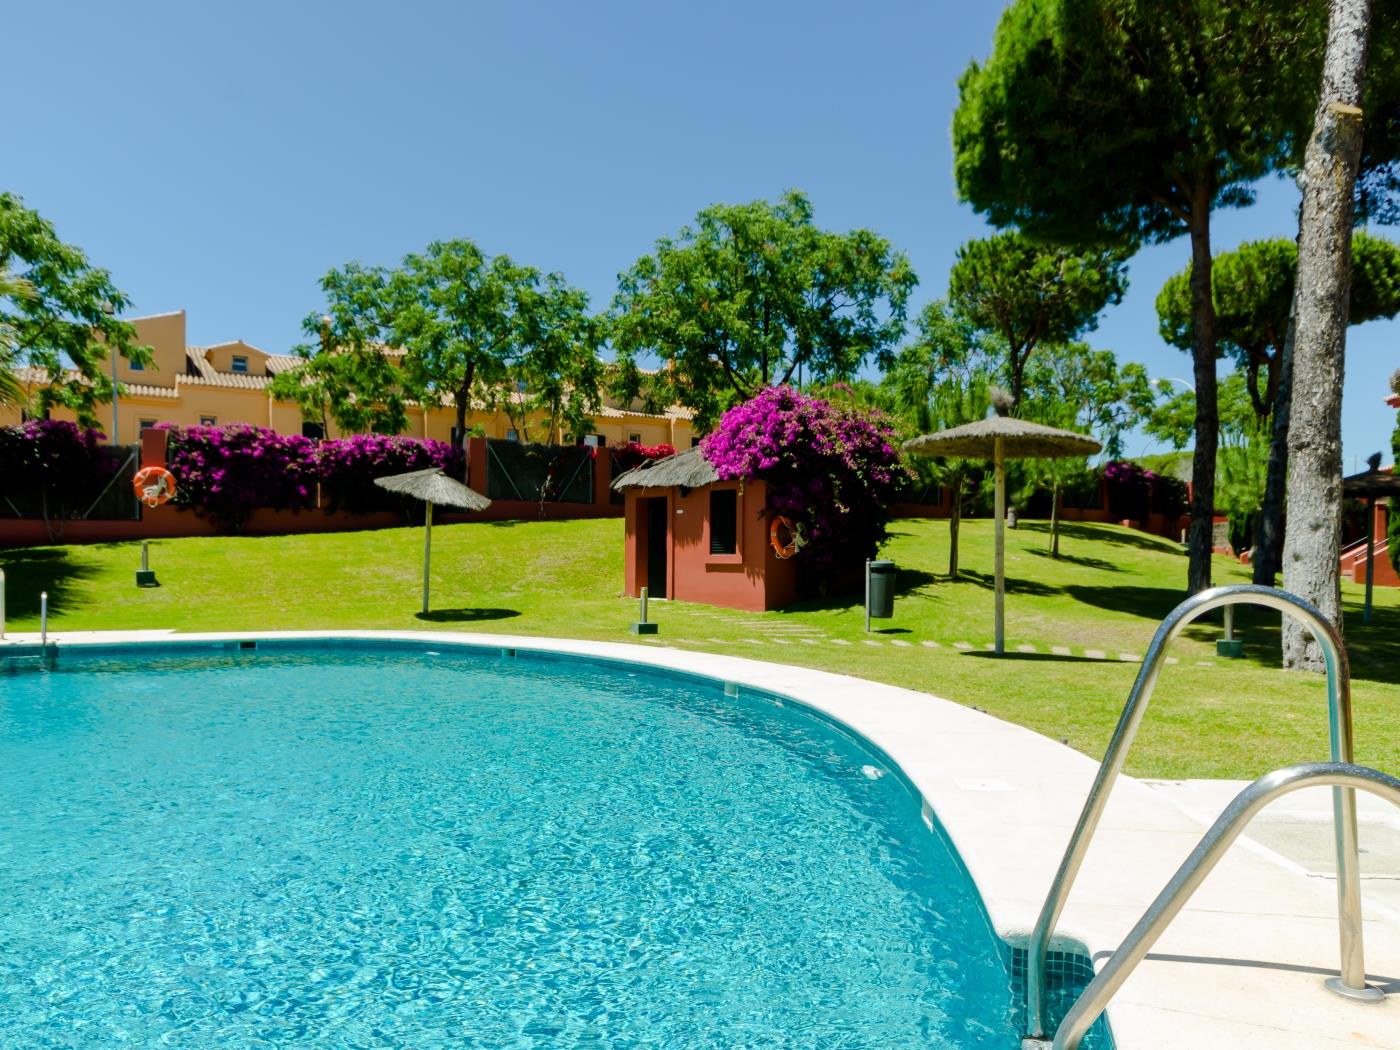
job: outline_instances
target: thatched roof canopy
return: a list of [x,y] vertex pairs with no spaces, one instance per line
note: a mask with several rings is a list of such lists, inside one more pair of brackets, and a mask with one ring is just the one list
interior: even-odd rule
[[1383,471],[1379,469],[1379,457],[1373,457],[1371,469],[1364,472],[1343,477],[1343,496],[1353,498],[1379,497],[1390,496],[1395,497],[1400,496],[1400,475],[1392,471]]
[[1092,455],[1101,450],[1101,444],[1089,436],[1046,426],[1008,416],[994,416],[989,418],[909,440],[903,446],[908,452],[934,457],[947,456],[990,459],[994,456],[996,439],[1002,439],[1003,454],[1008,458],[1041,458]]
[[459,481],[446,476],[440,468],[432,468],[373,479],[376,485],[388,491],[409,496],[435,505],[455,507],[466,510],[480,510],[489,506],[491,501]]
[[613,490],[622,491],[629,488],[661,489],[675,487],[698,488],[720,480],[715,468],[703,455],[698,446],[672,456],[647,462],[620,475],[612,484]]

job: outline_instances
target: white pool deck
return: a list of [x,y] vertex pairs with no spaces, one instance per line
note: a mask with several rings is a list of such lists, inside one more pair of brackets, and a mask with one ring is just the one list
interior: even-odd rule
[[[1400,909],[1373,889],[1391,880],[1385,871],[1363,879],[1366,961],[1371,983],[1390,993],[1381,1005],[1348,1002],[1322,989],[1322,979],[1336,973],[1338,950],[1335,880],[1327,877],[1326,864],[1287,859],[1300,835],[1304,844],[1330,841],[1325,790],[1281,798],[1261,819],[1279,810],[1285,823],[1315,827],[1271,832],[1236,844],[1115,998],[1108,1014],[1119,1050],[1190,1048],[1318,1050],[1335,1047],[1400,1047]],[[339,631],[190,634],[143,632],[50,633],[49,641],[69,645],[167,639],[202,640],[267,637],[421,638],[438,644],[500,647],[604,657],[684,670],[797,698],[863,734],[898,763],[943,823],[977,884],[998,934],[1016,944],[1031,929],[1098,763],[1027,729],[926,694],[846,676],[754,660],[643,645],[451,632]],[[1240,785],[1233,782],[1145,782],[1126,777],[1119,780],[1057,933],[1086,947],[1097,964],[1113,951]],[[1400,828],[1382,802],[1361,801],[1361,847],[1375,828]],[[4,642],[37,642],[36,635],[9,635]],[[1281,756],[1281,764],[1327,756]]]

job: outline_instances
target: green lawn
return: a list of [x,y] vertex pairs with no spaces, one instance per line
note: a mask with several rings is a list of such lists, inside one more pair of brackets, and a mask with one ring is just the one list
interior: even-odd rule
[[[1037,521],[1008,533],[1008,646],[1034,645],[1038,652],[995,659],[981,650],[991,637],[991,522],[964,523],[963,582],[946,582],[947,524],[901,520],[883,553],[902,566],[895,618],[867,637],[859,604],[835,600],[776,613],[754,614],[672,602],[652,604],[662,643],[822,668],[932,692],[1031,727],[1097,757],[1102,753],[1137,669],[1116,654],[1143,653],[1159,620],[1180,598],[1186,562],[1174,544],[1113,527],[1069,526],[1058,562],[1045,555],[1047,527]],[[169,540],[150,545],[161,588],[141,591],[133,585],[139,545],[116,544],[0,552],[0,566],[8,576],[9,628],[37,630],[39,590],[50,593],[52,630],[173,627],[185,631],[419,627],[420,528],[336,535]],[[1212,649],[1218,626],[1196,628],[1172,650],[1180,662],[1166,669],[1127,768],[1136,775],[1250,777],[1291,762],[1327,757],[1325,695],[1321,678],[1277,670],[1277,615],[1243,612],[1238,623],[1248,651],[1244,661],[1217,660]],[[626,628],[635,617],[636,602],[622,598],[622,522],[616,520],[456,525],[434,529],[435,611],[426,621],[434,628],[635,641]],[[1360,588],[1347,585],[1347,633],[1353,660],[1358,759],[1395,773],[1400,766],[1400,591],[1380,589],[1373,625],[1360,626]],[[1216,582],[1245,581],[1242,568],[1217,558]],[[1069,646],[1070,657],[1052,655],[1051,646]],[[1084,650],[1105,652],[1107,659],[1087,658]]]

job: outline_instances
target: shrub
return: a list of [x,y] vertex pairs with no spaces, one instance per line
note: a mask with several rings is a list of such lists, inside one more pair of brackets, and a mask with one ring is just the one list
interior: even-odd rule
[[122,459],[108,453],[100,443],[101,433],[66,421],[34,420],[14,426],[0,427],[0,489],[20,513],[30,513],[49,518],[65,518],[81,513],[94,501],[119,467]]
[[1103,469],[1109,510],[1115,519],[1145,521],[1150,510],[1152,488],[1159,475],[1135,463],[1124,461],[1114,461],[1106,464]]
[[653,446],[646,446],[633,441],[623,445],[613,447],[610,451],[611,455],[613,476],[615,477],[646,462],[675,455],[677,450],[671,445],[664,443]]
[[234,424],[222,426],[164,426],[170,433],[166,463],[176,479],[175,503],[212,518],[222,527],[236,532],[258,507],[297,511],[315,506],[317,475],[314,459],[315,443],[301,436],[279,434],[269,429],[248,425]]
[[820,568],[854,565],[875,554],[886,534],[887,506],[911,477],[895,449],[893,428],[883,415],[810,398],[789,387],[771,388],[725,413],[717,427],[700,446],[722,479],[760,478],[767,482],[767,510],[803,525],[808,544],[800,556]]
[[463,448],[440,441],[381,435],[358,435],[322,442],[315,450],[315,472],[321,483],[323,499],[328,510],[361,513],[389,510],[411,511],[412,501],[385,491],[373,483],[375,478],[436,467],[459,480],[465,476],[466,458]]

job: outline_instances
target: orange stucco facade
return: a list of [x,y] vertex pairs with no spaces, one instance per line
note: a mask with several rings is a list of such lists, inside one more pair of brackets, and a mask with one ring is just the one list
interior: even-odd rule
[[[646,585],[650,595],[753,611],[777,609],[792,603],[797,597],[802,558],[779,559],[770,543],[765,482],[750,480],[746,482],[719,482],[697,489],[627,489],[625,511],[625,592],[635,598]],[[712,554],[711,492],[733,490],[735,492],[735,553]]]
[[[185,311],[133,319],[138,343],[152,347],[152,363],[139,368],[118,357],[117,378],[124,391],[117,401],[118,426],[117,443],[136,443],[142,430],[158,423],[185,425],[242,423],[272,428],[280,433],[302,434],[304,420],[297,404],[272,399],[269,387],[276,374],[300,363],[297,357],[269,353],[239,340],[199,347],[187,344]],[[611,447],[633,440],[645,445],[669,444],[681,450],[692,446],[691,414],[677,407],[662,414],[646,413],[605,401],[593,421],[593,433]],[[412,406],[405,435],[450,441],[456,414],[450,406]],[[468,417],[468,427],[479,427],[487,437],[513,437],[511,421],[505,412],[472,411]],[[20,422],[19,410],[0,406],[0,426]],[[110,429],[110,406],[97,411],[105,431]],[[44,379],[23,370],[22,378],[33,387]],[[547,440],[547,436],[531,429],[530,440]],[[54,418],[72,418],[71,414],[55,409]],[[340,436],[332,422],[326,437]]]

